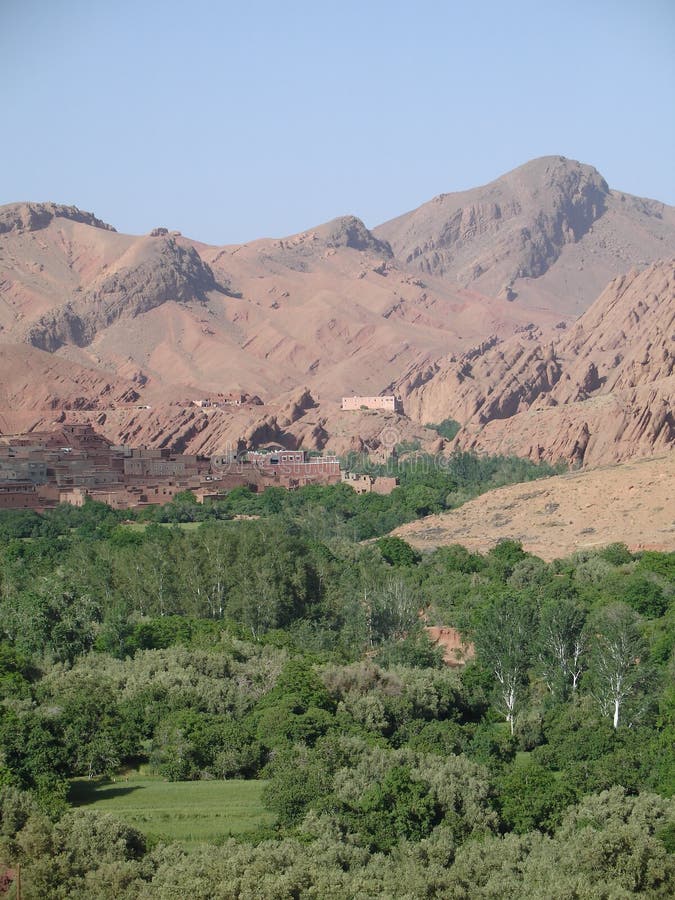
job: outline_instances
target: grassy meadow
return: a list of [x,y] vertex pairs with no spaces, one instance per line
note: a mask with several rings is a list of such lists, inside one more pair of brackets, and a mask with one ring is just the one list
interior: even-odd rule
[[215,780],[184,782],[167,782],[160,778],[141,774],[132,774],[127,779],[112,782],[108,779],[76,779],[71,782],[70,801],[75,806],[90,808],[109,813],[137,828],[151,838],[169,842],[177,841],[186,845],[201,843],[217,843],[228,837],[253,832],[259,827],[270,825],[275,817],[262,806],[261,797],[264,782],[257,780]]

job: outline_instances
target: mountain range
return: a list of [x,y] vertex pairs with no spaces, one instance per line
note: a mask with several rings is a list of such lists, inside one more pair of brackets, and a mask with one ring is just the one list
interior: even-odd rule
[[[0,431],[48,427],[58,420],[93,421],[111,440],[207,453],[276,441],[293,448],[380,451],[402,443],[434,451],[449,447],[427,424],[451,418],[461,423],[457,446],[593,465],[670,448],[675,438],[672,413],[675,208],[610,189],[596,169],[558,156],[534,160],[482,188],[439,196],[415,210],[370,230],[355,216],[344,216],[296,235],[233,246],[210,246],[159,226],[145,236],[122,235],[91,213],[51,203],[19,203],[0,207]],[[405,414],[340,411],[342,395],[401,394]],[[219,401],[220,395],[243,397],[240,405],[197,407],[194,399]]]

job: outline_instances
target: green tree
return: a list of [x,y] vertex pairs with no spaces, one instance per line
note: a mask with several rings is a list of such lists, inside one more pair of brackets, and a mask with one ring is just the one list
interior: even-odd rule
[[513,735],[516,714],[526,688],[528,667],[531,660],[533,616],[532,608],[520,597],[509,594],[502,594],[486,603],[479,615],[475,630],[475,645],[480,660],[492,672],[498,704]]
[[402,839],[419,840],[429,834],[442,819],[442,808],[430,791],[429,785],[414,778],[408,765],[399,765],[389,770],[381,781],[377,781],[367,790],[348,817],[350,824],[364,836],[373,851],[387,851]]
[[263,801],[268,808],[276,814],[278,822],[285,826],[297,823],[303,817],[310,806],[316,803],[330,791],[332,776],[328,762],[304,746],[293,748],[288,747],[278,752],[265,772],[269,779],[263,791]]
[[454,439],[458,433],[461,427],[460,423],[451,418],[447,418],[439,423],[430,423],[424,426],[427,428],[435,430],[438,434],[446,440],[450,441]]
[[[639,620],[635,613],[624,604],[615,603],[601,610],[591,624],[591,656],[590,675],[593,694],[603,714],[611,718],[614,729],[618,728],[623,716],[630,722],[632,716],[639,715],[643,705],[641,701],[646,697],[650,673],[646,662],[647,648],[639,629]],[[627,706],[631,714],[626,715]]]
[[388,639],[401,640],[416,625],[418,618],[419,603],[413,590],[409,584],[402,576],[392,575],[373,591],[370,609],[372,636],[375,643],[380,643]]
[[395,536],[388,536],[379,539],[377,543],[383,558],[386,562],[393,566],[411,567],[420,561],[421,557],[419,553],[405,541]]
[[536,763],[528,760],[510,767],[506,773],[499,780],[499,804],[502,817],[508,828],[520,834],[524,834],[536,828],[552,833],[560,823],[563,811],[577,799],[574,789],[566,783],[557,778],[555,773]]
[[538,660],[541,673],[550,692],[559,699],[564,699],[570,692],[576,692],[583,670],[585,661],[586,639],[583,628],[585,619],[583,610],[572,601],[564,598],[550,602],[544,606],[540,614],[538,641]]

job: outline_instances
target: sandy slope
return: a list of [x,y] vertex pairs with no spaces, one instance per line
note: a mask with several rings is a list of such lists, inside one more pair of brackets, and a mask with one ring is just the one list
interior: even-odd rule
[[401,526],[394,532],[421,550],[457,543],[475,550],[486,551],[502,539],[521,540],[524,549],[546,560],[563,557],[578,550],[590,549],[616,542],[624,542],[632,549],[651,549],[675,551],[675,451],[665,455],[563,475],[530,483],[513,485],[490,492],[472,501],[455,511]]

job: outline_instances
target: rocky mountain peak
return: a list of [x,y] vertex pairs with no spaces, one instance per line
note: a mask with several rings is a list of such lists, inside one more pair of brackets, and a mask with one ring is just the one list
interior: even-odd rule
[[11,231],[36,231],[46,228],[54,219],[61,218],[114,232],[115,228],[99,219],[92,213],[83,211],[76,207],[61,205],[49,202],[45,203],[28,203],[8,204],[0,208],[0,234],[7,233]]
[[404,265],[411,265],[428,274],[449,278],[467,286],[476,282],[484,292],[506,296],[510,300],[518,299],[518,291],[512,288],[517,279],[541,277],[556,262],[566,244],[578,242],[605,212],[610,191],[606,181],[595,168],[563,157],[550,156],[533,160],[482,187],[458,193],[442,194],[415,210],[373,229],[376,236],[389,242],[397,259]]
[[345,247],[361,251],[370,251],[388,257],[393,255],[392,250],[388,243],[379,239],[370,231],[366,227],[362,220],[352,215],[337,218],[316,229],[318,235],[330,247],[336,248]]
[[535,158],[508,172],[494,183],[501,181],[518,180],[526,184],[533,184],[552,185],[579,182],[593,182],[602,193],[609,193],[608,184],[596,168],[590,165],[559,155],[549,155]]

